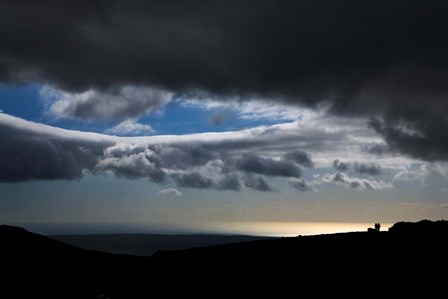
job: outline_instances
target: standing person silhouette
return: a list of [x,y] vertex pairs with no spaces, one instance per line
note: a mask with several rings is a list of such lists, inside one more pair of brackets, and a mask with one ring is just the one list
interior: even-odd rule
[[375,223],[375,230],[379,232],[380,231],[380,227],[381,227],[380,223]]

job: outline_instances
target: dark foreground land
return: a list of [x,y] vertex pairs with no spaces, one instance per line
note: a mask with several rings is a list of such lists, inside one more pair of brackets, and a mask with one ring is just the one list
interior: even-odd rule
[[85,249],[120,254],[143,256],[151,256],[159,250],[176,250],[225,244],[247,242],[251,241],[273,239],[268,237],[247,236],[241,235],[209,235],[205,234],[189,235],[175,234],[171,235],[157,234],[128,234],[88,234],[54,235],[48,236],[51,238],[61,242]]
[[366,294],[378,292],[397,293],[414,293],[447,292],[448,251],[447,247],[448,221],[431,222],[426,220],[416,223],[397,223],[387,232],[360,232],[264,240],[172,251],[160,251],[151,257],[141,257],[111,254],[81,249],[16,227],[0,226],[0,260],[2,272],[0,293],[8,294],[2,298],[24,297],[22,293],[53,292],[56,298],[145,298],[154,297],[156,293],[187,292],[210,292],[215,295],[227,292],[245,293],[272,292],[318,293],[323,292],[359,292]]

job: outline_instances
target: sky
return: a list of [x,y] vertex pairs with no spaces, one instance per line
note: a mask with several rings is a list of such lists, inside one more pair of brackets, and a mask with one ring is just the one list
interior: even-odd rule
[[242,233],[271,235],[316,233],[362,227],[377,222],[388,224],[400,221],[448,219],[448,20],[448,5],[440,1],[267,0],[253,1],[117,1],[2,1],[0,18],[0,222],[24,226],[44,233],[136,231],[171,233],[198,232]]

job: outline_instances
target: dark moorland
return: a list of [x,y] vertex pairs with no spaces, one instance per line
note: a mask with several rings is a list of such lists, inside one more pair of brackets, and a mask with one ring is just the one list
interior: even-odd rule
[[118,254],[122,254],[142,256],[151,256],[160,249],[167,250],[175,250],[226,244],[231,243],[249,242],[250,241],[272,239],[267,237],[236,235],[221,235],[193,234],[189,235],[185,234],[135,234],[123,233],[121,234],[81,234],[59,235],[50,235],[49,237],[58,241],[84,249],[100,251]]
[[386,232],[360,232],[272,239],[172,251],[159,251],[151,257],[140,257],[105,253],[81,249],[16,227],[0,226],[0,261],[3,274],[1,291],[9,294],[2,298],[11,298],[21,293],[54,292],[60,299],[72,296],[79,298],[140,298],[136,293],[209,292],[216,294],[227,292],[294,292],[298,293],[341,292],[352,292],[357,291],[367,294],[381,291],[394,292],[447,292],[445,279],[448,263],[447,247],[448,221],[424,221],[416,223],[397,223]]

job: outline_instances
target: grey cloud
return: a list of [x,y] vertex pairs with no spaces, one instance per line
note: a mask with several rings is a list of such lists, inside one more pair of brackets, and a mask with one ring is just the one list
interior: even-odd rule
[[170,92],[165,91],[153,88],[132,86],[121,86],[102,90],[92,89],[84,92],[76,93],[66,92],[49,87],[43,87],[40,92],[40,96],[49,104],[48,112],[53,116],[57,118],[75,118],[89,121],[94,120],[109,120],[140,117],[158,110],[169,102],[172,96]]
[[383,172],[382,167],[379,165],[375,163],[363,163],[355,162],[353,165],[355,172],[359,173],[360,174],[377,175],[381,175]]
[[344,172],[349,171],[360,174],[373,175],[379,175],[383,174],[383,168],[379,165],[375,163],[371,162],[370,163],[352,162],[343,162],[338,159],[336,159],[333,163],[334,168],[338,171],[340,171]]
[[217,183],[217,189],[222,190],[228,190],[239,191],[241,188],[241,184],[239,179],[237,175],[235,174],[226,174],[228,175],[224,175]]
[[[0,181],[9,181],[14,182],[30,180],[79,179],[88,171],[96,174],[109,173],[130,179],[147,178],[155,182],[164,182],[165,176],[164,167],[181,169],[204,164],[216,156],[214,154],[196,147],[171,147],[164,145],[156,145],[121,143],[116,143],[115,138],[104,135],[67,131],[42,125],[38,125],[9,116],[3,115],[0,121],[0,137],[2,141],[0,148]],[[178,159],[173,158],[177,155]]]
[[388,146],[387,145],[387,144],[375,142],[374,142],[362,146],[362,151],[363,151],[370,154],[378,156],[382,156],[388,154],[392,154],[392,152]]
[[208,188],[219,190],[226,190],[239,191],[241,188],[239,173],[230,165],[228,165],[229,161],[225,159],[223,160],[218,158],[210,160],[205,164],[197,166],[191,167],[192,169],[185,172],[177,172],[172,174],[172,176],[176,181],[179,186],[184,187],[203,189]]
[[[118,142],[129,138],[112,137],[105,135],[63,130],[29,122],[13,117],[2,114],[0,118],[0,137],[4,142],[0,148],[0,181],[21,181],[35,179],[78,179],[88,172],[96,174],[109,174],[130,179],[146,178],[154,182],[161,183],[167,179],[167,173],[181,186],[193,186],[197,188],[212,188],[220,190],[241,190],[240,172],[229,153],[216,152],[187,142],[182,145],[159,144],[155,143],[150,144],[136,137],[136,142]],[[262,165],[249,166],[251,160],[247,156],[242,164],[247,172],[253,171],[274,175],[297,176],[299,172],[298,168],[294,165],[256,156],[254,160]]]
[[106,149],[106,153],[108,156],[120,158],[141,153],[144,153],[146,158],[151,162],[156,164],[159,168],[165,168],[186,170],[192,167],[204,165],[208,162],[222,156],[199,146],[185,144],[187,145],[181,145],[145,144],[138,144],[118,143]]
[[354,180],[346,175],[342,172],[337,172],[333,177],[333,182],[340,183],[344,185],[348,186],[352,188],[361,188],[362,185],[360,180]]
[[106,154],[97,164],[94,169],[94,173],[112,173],[119,177],[124,177],[130,179],[148,178],[152,181],[159,183],[165,182],[166,173],[158,167],[155,163],[150,161],[145,152],[140,152],[142,153],[128,155],[123,157],[114,157]]
[[[204,189],[229,190],[239,191],[243,186],[251,189],[263,191],[274,191],[263,176],[255,175],[275,176],[300,179],[301,171],[297,165],[284,159],[279,160],[248,153],[252,148],[242,146],[236,151],[229,150],[222,152],[203,146],[212,142],[223,144],[225,149],[226,143],[241,140],[264,138],[265,135],[254,135],[250,131],[182,136],[117,137],[93,133],[65,130],[27,121],[0,113],[0,137],[3,142],[0,148],[0,181],[16,182],[29,180],[70,179],[80,179],[85,173],[102,174],[110,174],[130,179],[146,179],[158,183],[172,181],[180,186]],[[349,178],[344,174],[334,179],[326,177],[326,181],[362,188],[382,189],[390,186],[384,183],[370,179]],[[281,146],[288,148],[289,144],[287,140],[277,145],[278,157],[284,156]],[[316,182],[305,183],[299,180],[296,189],[306,189],[306,183],[313,187]],[[277,129],[274,134],[280,134],[282,129]],[[363,169],[358,165],[357,169]]]
[[206,170],[202,169],[192,171],[188,172],[181,172],[172,174],[173,179],[174,179],[179,187],[193,188],[198,189],[205,189],[226,190],[239,191],[241,187],[240,179],[236,173],[230,173],[214,175],[210,175]]
[[182,192],[181,192],[175,188],[166,188],[168,189],[163,189],[159,191],[159,194],[163,196],[176,196],[178,197],[183,195]]
[[157,145],[152,147],[155,153],[157,153],[158,157],[162,163],[163,167],[184,169],[188,169],[190,167],[203,165],[212,160],[216,159],[221,156],[216,153],[206,149],[200,146],[191,146],[187,145],[181,146],[169,146]]
[[136,120],[132,119],[128,119],[118,124],[113,127],[106,130],[105,133],[111,134],[122,135],[144,135],[154,133],[154,131],[150,125],[138,123]]
[[361,178],[351,177],[346,174],[342,172],[338,172],[333,175],[328,175],[324,180],[333,182],[346,187],[362,190],[366,189],[371,190],[382,190],[389,189],[393,188],[392,184],[383,182],[382,180],[378,181],[370,178],[368,179]]
[[250,173],[254,173],[271,176],[295,177],[297,178],[302,175],[301,169],[294,164],[283,160],[276,160],[269,158],[264,158],[254,154],[247,153],[242,156],[236,163],[237,168],[243,171]]
[[[261,155],[274,155],[278,157],[282,156],[286,152],[292,152],[300,148],[305,151],[313,154],[313,159],[316,153],[329,152],[347,154],[355,146],[360,147],[365,144],[366,137],[376,138],[375,133],[369,130],[365,125],[365,121],[358,121],[355,119],[345,119],[329,117],[318,121],[316,120],[298,125],[288,124],[263,128],[259,128],[248,131],[244,138],[238,138],[236,133],[234,138],[229,138],[224,142],[212,140],[206,143],[202,144],[203,148],[213,151],[240,152],[250,151],[259,153]],[[329,126],[333,127],[332,132],[325,129]]]
[[448,174],[448,168],[446,163],[426,163],[421,166],[421,169],[420,169],[425,176],[427,176],[446,177]]
[[198,172],[192,172],[188,173],[182,173],[174,174],[173,177],[178,185],[178,186],[183,187],[195,188],[200,189],[204,189],[211,188],[213,184],[212,180],[209,178],[205,177]]
[[393,181],[420,181],[422,185],[426,185],[428,177],[444,177],[448,176],[448,168],[446,162],[444,163],[424,162],[426,163],[415,164],[411,167],[401,167],[396,169],[393,179]]
[[230,159],[223,154],[216,154],[197,146],[153,145],[117,144],[106,149],[102,160],[98,162],[95,171],[104,173],[111,172],[118,176],[123,176],[131,179],[136,178],[148,178],[155,182],[162,182],[166,179],[164,169],[169,172],[172,179],[176,182],[179,187],[184,187],[200,189],[232,190],[236,191],[240,190],[241,186],[239,179],[232,166],[224,162]]
[[244,185],[249,188],[255,190],[265,192],[271,192],[275,191],[266,181],[263,177],[249,175],[244,178]]
[[288,181],[291,186],[296,189],[303,192],[307,191],[311,191],[315,190],[313,186],[307,182],[302,178],[303,179],[291,179]]
[[347,163],[342,162],[338,159],[337,159],[333,162],[333,166],[336,170],[341,171],[347,171],[348,169],[349,168]]
[[311,159],[311,157],[307,152],[303,151],[296,150],[294,151],[288,152],[284,155],[284,159],[288,161],[291,161],[298,164],[299,165],[306,168],[312,168],[314,167],[314,163]]

